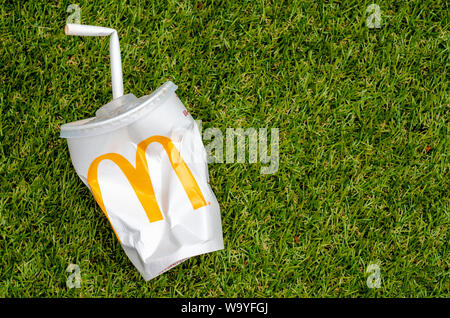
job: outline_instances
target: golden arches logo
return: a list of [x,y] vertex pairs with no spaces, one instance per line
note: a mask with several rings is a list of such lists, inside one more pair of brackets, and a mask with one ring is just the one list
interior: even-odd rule
[[149,172],[145,152],[147,148],[151,143],[156,142],[162,145],[169,158],[171,165],[174,170],[184,189],[194,210],[207,205],[204,197],[192,173],[184,161],[173,143],[169,138],[162,136],[152,136],[139,143],[137,147],[136,158],[136,168],[125,158],[119,154],[115,153],[110,153],[102,155],[96,158],[91,164],[88,171],[88,183],[96,200],[108,219],[109,220],[103,200],[98,180],[98,166],[104,160],[111,160],[120,168],[130,183],[147,215],[150,222],[156,222],[164,219],[156,199]]

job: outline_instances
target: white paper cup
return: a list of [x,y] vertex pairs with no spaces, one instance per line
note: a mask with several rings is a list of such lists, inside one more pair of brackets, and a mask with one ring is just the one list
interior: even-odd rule
[[175,93],[177,86],[169,81],[163,85],[150,95],[138,98],[131,94],[121,96],[97,110],[95,117],[62,125],[60,136],[67,139],[72,162],[78,175],[89,188],[108,219],[125,252],[146,281],[151,279],[192,256],[223,249],[223,239],[219,205],[209,184],[206,154],[199,131],[195,122]]

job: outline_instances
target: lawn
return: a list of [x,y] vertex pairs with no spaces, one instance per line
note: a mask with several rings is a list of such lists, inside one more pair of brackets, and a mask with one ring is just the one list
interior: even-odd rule
[[[449,213],[450,202],[449,153],[449,6],[447,1],[379,1],[381,24],[379,28],[368,28],[366,9],[372,1],[227,1],[155,1],[147,2],[79,1],[81,23],[116,28],[121,42],[125,94],[147,95],[169,79],[179,86],[177,94],[195,119],[202,119],[203,129],[214,126],[224,132],[229,128],[279,128],[279,168],[274,174],[260,174],[261,163],[210,163],[210,182],[221,207],[225,250],[195,257],[146,283],[127,258],[100,208],[74,171],[65,140],[59,138],[60,125],[91,116],[112,98],[107,38],[68,37],[63,33],[71,1],[42,3],[34,1],[12,3],[0,1],[0,104],[1,110],[0,139],[0,297],[449,297]],[[80,288],[67,288],[68,264],[78,264],[81,276]],[[377,264],[381,278],[380,288],[368,288],[368,265]]]

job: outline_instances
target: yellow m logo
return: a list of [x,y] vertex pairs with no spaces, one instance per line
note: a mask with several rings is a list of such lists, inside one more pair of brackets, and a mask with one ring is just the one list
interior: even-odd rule
[[136,168],[133,167],[128,160],[119,154],[115,153],[110,153],[99,156],[91,163],[88,173],[88,182],[94,196],[99,205],[109,220],[104,204],[98,180],[98,165],[104,160],[111,160],[120,168],[132,186],[147,215],[150,222],[154,222],[163,220],[162,214],[157,202],[151,181],[145,154],[146,149],[151,143],[156,142],[162,145],[167,154],[171,164],[185,191],[191,203],[194,210],[207,205],[204,197],[194,177],[175,146],[169,138],[162,136],[152,136],[139,143],[137,147],[136,160]]

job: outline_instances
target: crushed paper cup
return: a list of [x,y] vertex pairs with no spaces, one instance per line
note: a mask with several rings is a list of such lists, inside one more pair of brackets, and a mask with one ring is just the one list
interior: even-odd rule
[[65,29],[67,35],[94,36],[110,36],[110,47],[113,100],[97,110],[94,117],[62,125],[60,136],[67,139],[72,162],[78,175],[91,192],[110,223],[126,254],[145,280],[151,279],[193,256],[223,249],[223,238],[219,204],[209,184],[207,157],[197,125],[175,93],[177,86],[169,80],[151,94],[138,98],[132,94],[123,95],[123,90],[119,40],[115,29],[86,25],[68,24]]

